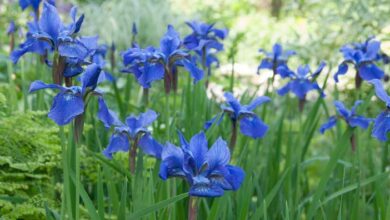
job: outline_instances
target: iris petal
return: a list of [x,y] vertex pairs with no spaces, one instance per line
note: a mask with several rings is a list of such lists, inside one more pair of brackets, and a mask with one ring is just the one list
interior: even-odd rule
[[52,106],[48,116],[59,125],[62,126],[67,124],[71,122],[72,119],[81,114],[83,114],[84,110],[84,103],[82,97],[78,94],[74,94],[71,92],[69,92],[65,91],[67,92],[62,92],[56,95],[54,98]]
[[265,135],[268,130],[268,127],[259,117],[255,116],[253,117],[245,117],[240,120],[240,131],[245,135],[256,139],[257,138],[261,138]]

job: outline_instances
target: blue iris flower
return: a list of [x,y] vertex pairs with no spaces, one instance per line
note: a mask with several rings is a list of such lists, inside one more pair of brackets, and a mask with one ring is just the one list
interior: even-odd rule
[[367,129],[371,121],[371,119],[356,114],[356,109],[362,102],[361,100],[357,100],[351,110],[347,109],[342,102],[338,101],[335,101],[334,104],[339,115],[337,116],[331,116],[328,121],[321,126],[320,131],[322,134],[327,130],[335,126],[338,119],[343,119],[349,126],[353,128],[356,127],[360,127],[363,129]]
[[8,28],[7,29],[7,35],[9,35],[13,34],[16,30],[16,26],[14,21],[12,20],[9,24]]
[[[255,98],[249,105],[241,105],[238,100],[234,97],[232,93],[227,92],[224,94],[226,101],[227,105],[222,105],[221,108],[223,110],[224,114],[221,115],[219,121],[226,112],[232,121],[234,128],[239,122],[241,133],[245,135],[256,139],[261,138],[265,135],[268,130],[268,127],[253,111],[255,108],[264,103],[271,101],[270,97],[264,96]],[[208,129],[217,119],[218,115],[212,119],[205,124],[205,129]]]
[[107,107],[102,96],[103,94],[96,89],[97,85],[101,80],[100,76],[102,71],[100,67],[95,64],[91,64],[86,69],[85,73],[81,77],[81,86],[64,87],[56,84],[47,84],[39,80],[33,82],[30,86],[29,93],[44,89],[55,89],[60,91],[54,98],[48,117],[52,119],[56,123],[61,126],[68,124],[77,116],[84,114],[90,96],[98,96],[99,109],[98,116],[101,121],[106,125],[112,124],[113,118],[110,111]]
[[321,62],[318,68],[313,72],[311,72],[310,67],[306,65],[299,66],[296,73],[292,71],[286,66],[281,66],[277,68],[277,72],[281,75],[287,76],[292,80],[276,92],[282,96],[291,91],[301,100],[305,100],[306,95],[309,91],[314,90],[318,90],[322,96],[325,96],[322,90],[319,86],[315,81],[316,77],[320,74],[325,66],[325,62]]
[[161,157],[162,146],[156,141],[152,138],[150,132],[147,128],[158,118],[158,114],[152,110],[148,110],[144,113],[142,113],[138,116],[130,115],[126,120],[126,125],[118,120],[114,120],[112,124],[116,125],[115,126],[115,130],[110,139],[109,143],[107,147],[103,152],[106,157],[111,159],[113,154],[120,151],[125,152],[129,151],[132,146],[139,146],[143,151],[145,153],[160,159]]
[[204,133],[200,132],[191,138],[189,144],[180,133],[181,146],[177,147],[171,143],[167,143],[163,149],[161,155],[161,161],[159,176],[164,180],[171,177],[182,177],[189,183],[190,187],[189,193],[191,196],[206,197],[218,197],[223,195],[225,190],[237,190],[241,185],[245,176],[244,172],[241,168],[229,164],[230,158],[230,152],[226,142],[222,138],[218,138],[209,150],[207,139]]
[[[258,75],[261,68],[262,69],[266,69],[273,70],[274,74],[278,74],[277,69],[279,67],[287,67],[287,62],[290,56],[296,55],[295,51],[291,50],[284,50],[283,52],[283,46],[277,43],[273,45],[272,52],[266,52],[265,50],[261,49],[260,48],[259,52],[264,53],[266,57],[263,59],[258,67]],[[290,75],[285,75],[285,72],[279,72],[282,78],[288,77]]]
[[381,58],[380,53],[380,42],[370,38],[365,42],[363,43],[357,43],[350,45],[344,45],[340,50],[344,57],[344,61],[340,64],[337,71],[334,76],[334,80],[337,82],[339,81],[338,77],[347,73],[348,69],[348,64],[352,64],[357,72],[357,76],[364,80],[368,81],[374,79],[380,79],[384,77],[384,72],[374,63]]
[[183,42],[186,48],[191,50],[200,51],[212,49],[219,51],[223,50],[223,44],[218,41],[225,39],[228,33],[227,29],[218,29],[214,27],[214,24],[210,24],[194,21],[185,23],[191,28],[193,32],[189,35],[185,37]]
[[55,7],[45,1],[42,14],[39,21],[35,21],[28,24],[29,29],[26,41],[16,50],[11,55],[11,59],[15,64],[21,56],[28,52],[37,53],[41,55],[48,51],[58,51],[59,55],[65,57],[79,59],[85,59],[91,52],[88,47],[93,40],[92,38],[78,39],[73,36],[79,32],[85,16],[83,15],[76,19],[77,12],[77,8],[73,7],[70,12],[70,15],[73,22],[68,25],[63,24]]
[[375,86],[375,91],[378,98],[384,102],[385,102],[386,106],[386,110],[385,110],[377,116],[374,122],[374,126],[372,132],[372,136],[383,142],[387,141],[387,134],[390,130],[390,97],[385,90],[380,80],[376,79],[372,80],[368,82],[372,84]]
[[167,29],[167,32],[160,41],[160,48],[148,47],[144,49],[137,47],[133,47],[122,53],[123,62],[125,67],[122,72],[128,72],[134,74],[139,84],[145,88],[150,88],[152,82],[164,78],[169,81],[169,85],[166,85],[166,89],[170,90],[172,79],[172,73],[173,69],[179,66],[182,66],[189,71],[195,82],[196,82],[203,78],[203,71],[196,66],[196,60],[192,58],[185,50],[181,49],[182,44],[178,33],[174,29],[170,24]]
[[[35,12],[38,11],[40,3],[41,3],[41,0],[19,0],[19,6],[20,6],[22,10],[24,10],[28,7],[31,6],[33,8]],[[52,5],[55,6],[55,0],[47,0],[44,2],[47,2]]]

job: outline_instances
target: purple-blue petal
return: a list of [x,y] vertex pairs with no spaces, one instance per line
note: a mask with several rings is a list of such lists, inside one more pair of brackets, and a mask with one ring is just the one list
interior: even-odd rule
[[268,130],[268,126],[258,117],[257,116],[253,116],[251,117],[245,117],[240,120],[240,130],[244,135],[257,139],[257,138],[261,138],[266,134]]
[[123,132],[115,132],[111,137],[108,145],[107,148],[104,149],[103,153],[107,158],[112,159],[112,157],[113,153],[120,152],[118,151],[125,152],[129,151],[130,145],[127,135]]
[[50,118],[59,125],[62,126],[67,124],[71,122],[73,118],[84,113],[84,102],[80,94],[74,94],[73,92],[69,91],[64,91],[66,92],[61,92],[54,97],[53,103],[50,111],[48,115],[49,119]]
[[387,141],[387,134],[390,130],[390,112],[386,110],[380,114],[379,114],[375,120],[374,125],[372,132],[372,136],[383,142]]
[[384,75],[384,72],[379,67],[372,63],[365,63],[359,66],[359,74],[362,79],[368,81],[374,79],[382,79]]
[[323,134],[324,134],[325,131],[329,129],[330,129],[335,126],[337,121],[337,117],[335,116],[333,116],[329,118],[327,122],[323,124],[320,128],[320,133]]
[[158,159],[161,159],[161,155],[163,147],[162,145],[152,138],[149,134],[144,134],[139,141],[139,146],[143,151],[146,154],[154,157]]

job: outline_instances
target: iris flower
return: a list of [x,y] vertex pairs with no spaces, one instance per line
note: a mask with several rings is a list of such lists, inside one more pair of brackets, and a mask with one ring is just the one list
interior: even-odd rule
[[14,21],[12,20],[9,24],[8,28],[7,29],[7,35],[9,35],[13,34],[16,30],[16,26]]
[[160,48],[156,49],[152,47],[147,47],[145,50],[137,47],[128,49],[128,50],[122,53],[123,62],[125,67],[122,72],[128,72],[134,74],[139,84],[145,88],[150,88],[152,82],[164,78],[165,80],[165,88],[167,93],[169,93],[172,86],[173,78],[172,72],[177,66],[182,66],[189,71],[195,82],[196,82],[203,78],[203,71],[197,68],[195,60],[191,58],[191,57],[185,50],[181,49],[181,41],[178,33],[174,30],[173,26],[169,25],[167,32],[160,41]]
[[[271,100],[269,97],[265,96],[255,98],[249,105],[241,105],[238,100],[234,97],[232,93],[227,92],[224,94],[226,101],[227,105],[222,105],[221,108],[223,110],[223,114],[220,117],[219,122],[226,112],[228,114],[232,122],[232,129],[230,147],[233,149],[235,145],[237,136],[237,127],[239,123],[241,133],[245,135],[256,139],[261,138],[265,135],[268,130],[268,126],[252,111],[258,106]],[[205,123],[205,129],[208,129],[217,119],[218,115],[209,121]]]
[[348,125],[349,126],[353,128],[356,127],[360,127],[363,129],[367,129],[371,121],[371,119],[356,114],[356,109],[362,102],[361,100],[357,100],[351,110],[347,109],[342,102],[338,101],[335,101],[334,104],[339,115],[337,116],[331,116],[327,122],[321,126],[320,131],[322,134],[327,130],[335,126],[338,119],[343,119]]
[[214,24],[210,24],[194,21],[185,23],[191,28],[193,32],[189,35],[185,37],[184,42],[183,42],[187,49],[198,51],[202,51],[212,49],[219,51],[223,50],[223,44],[218,41],[225,39],[227,35],[228,31],[225,29],[218,29],[214,27]]
[[384,73],[375,63],[380,57],[380,42],[370,38],[365,43],[361,44],[344,45],[340,50],[344,57],[344,61],[340,64],[337,71],[334,76],[334,80],[337,82],[339,81],[338,77],[347,73],[348,69],[348,64],[351,64],[355,68],[356,72],[356,77],[355,79],[356,87],[359,88],[361,84],[361,79],[368,81],[374,79],[380,79],[384,77]]
[[318,90],[324,97],[324,93],[315,80],[317,76],[321,73],[326,64],[325,62],[321,62],[318,68],[313,72],[309,69],[311,68],[307,65],[303,65],[298,67],[297,72],[292,71],[286,66],[281,66],[277,68],[277,72],[281,75],[287,76],[292,80],[276,92],[282,96],[291,91],[301,100],[305,100],[306,95],[309,91],[314,90]]
[[236,190],[240,187],[245,176],[244,172],[241,168],[229,164],[230,158],[230,152],[226,142],[222,138],[218,138],[209,150],[205,133],[201,132],[191,138],[189,144],[180,133],[181,146],[177,147],[171,143],[167,143],[163,149],[161,155],[162,163],[161,161],[159,176],[164,180],[173,177],[179,177],[183,178],[189,183],[190,187],[189,193],[191,196],[204,197],[218,197],[223,195],[225,190]]
[[144,113],[142,113],[138,116],[132,115],[126,118],[126,124],[119,121],[115,121],[115,131],[111,136],[109,144],[103,153],[106,157],[111,159],[113,154],[120,151],[125,152],[129,151],[132,146],[140,146],[143,151],[147,154],[153,156],[157,158],[161,158],[161,147],[151,136],[150,132],[147,128],[158,118],[158,114],[152,110],[148,110]]
[[112,116],[106,113],[110,112],[105,103],[101,92],[96,89],[102,70],[95,64],[91,64],[86,69],[85,73],[81,77],[81,86],[66,87],[55,84],[47,84],[39,80],[33,82],[30,86],[29,93],[44,89],[54,89],[59,90],[59,93],[55,96],[50,110],[48,116],[50,118],[57,124],[61,126],[68,124],[75,118],[84,114],[87,105],[91,96],[98,96],[99,109],[98,116],[103,123],[108,124],[112,121]]
[[372,132],[372,136],[383,142],[387,141],[387,134],[390,130],[390,97],[384,89],[384,88],[380,80],[376,79],[372,80],[368,82],[372,84],[375,86],[375,91],[378,98],[383,101],[386,105],[386,109],[381,113],[377,116],[374,122],[374,126]]
[[[287,67],[287,62],[289,57],[295,55],[295,51],[291,50],[287,50],[283,51],[283,46],[277,43],[273,45],[272,52],[266,52],[265,50],[261,49],[260,48],[259,52],[265,54],[266,57],[263,59],[258,67],[258,74],[261,69],[267,69],[272,70],[274,75],[278,73],[277,70],[278,67]],[[288,77],[290,75],[284,75],[285,72],[279,72],[282,78]]]

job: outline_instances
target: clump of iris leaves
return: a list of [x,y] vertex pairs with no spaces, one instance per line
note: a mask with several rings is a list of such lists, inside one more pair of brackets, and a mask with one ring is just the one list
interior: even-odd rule
[[[295,69],[290,68],[288,61],[291,56],[299,56],[294,51],[285,49],[278,43],[274,44],[271,51],[259,50],[264,55],[258,68],[258,75],[266,68],[273,73],[265,95],[245,94],[240,100],[230,91],[225,91],[223,104],[219,107],[205,94],[212,79],[212,70],[219,65],[218,54],[224,50],[223,40],[228,36],[228,30],[216,28],[214,24],[192,21],[186,23],[192,32],[182,39],[173,26],[168,25],[166,32],[161,38],[159,47],[141,47],[137,42],[138,28],[134,23],[128,49],[120,52],[120,65],[115,56],[115,45],[98,44],[98,36],[80,36],[84,15],[78,16],[76,6],[70,10],[70,23],[62,22],[54,1],[18,1],[23,10],[31,6],[34,13],[23,42],[15,47],[16,24],[11,22],[7,31],[10,38],[10,60],[16,65],[27,52],[37,54],[39,65],[49,67],[51,75],[31,82],[28,93],[49,88],[51,104],[48,117],[60,127],[59,135],[62,142],[63,189],[61,196],[61,211],[56,211],[47,207],[47,218],[76,219],[86,216],[91,219],[137,219],[141,217],[155,219],[242,219],[277,218],[308,219],[345,217],[390,218],[390,206],[388,200],[388,174],[386,167],[388,160],[387,134],[390,129],[390,98],[383,86],[385,71],[380,67],[389,63],[389,57],[381,51],[380,41],[371,36],[365,42],[347,44],[340,49],[343,58],[332,78],[337,83],[346,74],[354,74],[356,93],[353,106],[349,109],[342,100],[335,101],[333,106],[326,106],[324,100],[327,96],[324,91],[328,77],[322,83],[317,79],[327,65],[324,60],[314,69],[304,63]],[[331,141],[324,143],[333,145],[326,157],[306,159],[312,137],[333,129]],[[91,155],[99,165],[97,181],[91,185],[83,182],[80,164],[86,154]],[[360,160],[367,144],[383,142],[383,158],[379,166],[375,156]],[[374,92],[384,107],[371,119],[366,112]],[[140,96],[131,92],[140,87],[142,92],[138,107],[129,105],[129,99]],[[287,82],[273,93],[268,88],[274,87],[275,75]],[[275,113],[273,122],[267,106],[283,108],[281,113]],[[322,172],[313,183],[307,176],[309,172]],[[368,163],[373,172],[361,174],[363,163]],[[319,112],[321,108],[325,109],[328,120],[323,121]],[[317,99],[310,99],[307,94],[317,91]],[[284,121],[291,113],[295,114],[296,120]],[[368,84],[371,93],[364,93],[362,86]],[[120,77],[126,79],[123,88],[119,86]],[[328,109],[336,109],[336,115],[330,115]],[[309,170],[315,162],[322,165]],[[127,152],[125,158],[117,152]],[[361,208],[354,215],[349,212]],[[346,157],[349,150],[351,163]],[[90,123],[92,128],[84,129]],[[122,165],[124,159],[128,166]]]

